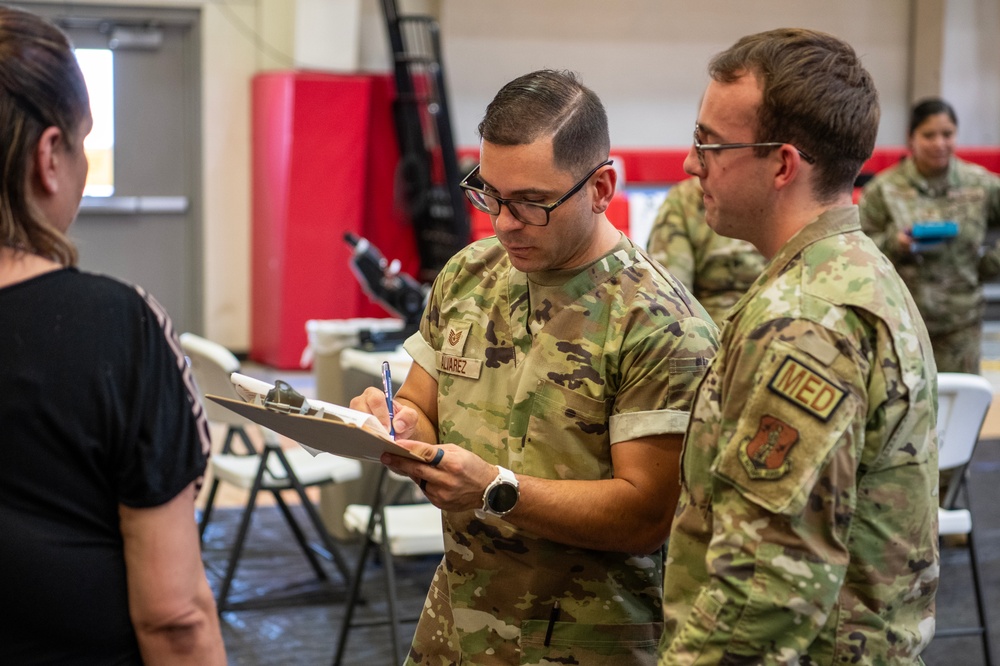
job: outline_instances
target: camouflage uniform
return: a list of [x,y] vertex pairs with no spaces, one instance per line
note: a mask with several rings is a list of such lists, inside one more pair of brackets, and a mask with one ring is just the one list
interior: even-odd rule
[[729,310],[747,290],[764,268],[766,261],[753,245],[746,241],[724,237],[716,233],[705,223],[703,195],[698,178],[690,178],[677,184],[670,189],[653,225],[647,245],[650,256],[662,264],[695,295],[717,324],[721,324]]
[[[697,381],[703,374],[716,347],[715,326],[683,287],[658,268],[624,237],[613,251],[584,269],[533,274],[530,287],[526,274],[514,269],[496,237],[474,243],[452,259],[435,282],[420,331],[406,342],[407,352],[438,381],[438,429],[440,442],[456,444],[517,473],[551,479],[611,479],[611,444],[656,434],[684,432]],[[407,664],[535,664],[561,660],[576,664],[654,664],[662,623],[662,548],[646,555],[578,549],[537,537],[495,517],[469,511],[444,513],[446,553],[433,579]],[[554,618],[550,640],[545,636]]]
[[889,262],[860,231],[855,207],[831,210],[809,224],[784,246],[729,315],[718,354],[698,389],[682,458],[682,494],[670,537],[665,578],[665,626],[660,664],[754,664],[914,663],[934,632],[933,602],[938,580],[937,511],[936,375],[925,329],[911,299]]
[[[909,288],[929,331],[939,371],[979,373],[980,336],[984,305],[982,282],[1000,275],[1000,245],[982,252],[987,228],[1000,226],[1000,177],[978,166],[954,158],[945,180],[936,186],[920,175],[910,158],[879,174],[864,188],[860,202],[862,227],[892,262]],[[897,242],[897,233],[911,229],[916,221],[956,221],[959,227],[958,237],[913,253]]]

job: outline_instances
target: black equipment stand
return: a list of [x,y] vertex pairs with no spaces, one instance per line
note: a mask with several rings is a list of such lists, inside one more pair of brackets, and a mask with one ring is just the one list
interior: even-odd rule
[[431,282],[449,258],[470,241],[470,228],[464,196],[459,185],[463,175],[459,171],[450,120],[442,63],[439,26],[433,17],[415,15],[399,16],[395,0],[381,0],[393,57],[396,94],[393,111],[401,158],[397,173],[397,194],[409,216],[415,232],[421,264],[419,281]]

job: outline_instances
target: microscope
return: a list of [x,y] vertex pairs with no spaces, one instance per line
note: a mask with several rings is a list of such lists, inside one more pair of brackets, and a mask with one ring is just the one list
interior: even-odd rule
[[398,259],[389,262],[376,247],[362,237],[347,231],[343,238],[353,249],[350,266],[365,292],[370,298],[401,318],[404,322],[402,330],[388,331],[363,329],[359,331],[359,348],[368,351],[390,351],[397,347],[418,329],[424,307],[425,291],[422,285],[412,277],[400,271],[400,263]]

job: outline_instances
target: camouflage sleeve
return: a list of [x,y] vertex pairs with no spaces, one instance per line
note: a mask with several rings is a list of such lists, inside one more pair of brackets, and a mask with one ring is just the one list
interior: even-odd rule
[[436,344],[440,337],[439,331],[440,327],[439,316],[445,290],[446,274],[452,274],[451,266],[454,262],[454,258],[439,274],[435,279],[427,296],[424,312],[421,318],[418,331],[409,337],[404,343],[403,348],[411,357],[415,363],[425,370],[437,381],[438,375],[436,360],[436,351],[440,346]]
[[652,435],[665,434],[684,434],[697,386],[717,348],[716,331],[713,323],[694,317],[688,317],[677,321],[666,329],[643,335],[636,345],[630,349],[623,362],[623,381],[617,394],[609,427],[612,444]]
[[897,247],[895,240],[896,231],[881,186],[881,180],[877,176],[863,188],[859,203],[860,220],[862,229],[875,243],[880,250],[892,259],[892,253]]
[[[987,200],[985,209],[987,229],[994,230],[1000,229],[1000,178],[992,178],[989,183]],[[979,264],[979,276],[981,280],[990,280],[1000,275],[1000,238],[998,238],[991,247],[985,248]]]
[[664,266],[691,291],[694,287],[695,263],[694,249],[685,224],[686,211],[682,188],[675,184],[669,191],[658,213],[651,230],[647,246],[647,250],[651,257]]
[[709,576],[683,626],[679,628],[659,663],[755,663],[764,654],[777,663],[796,663],[820,632],[836,602],[849,564],[848,537],[857,493],[855,480],[866,412],[862,364],[830,351],[850,344],[821,326],[802,321],[784,322],[759,331],[738,351],[726,376],[755,377],[748,395],[728,395],[721,406],[723,422],[719,453],[710,469],[714,479],[711,508],[715,530],[704,560]]
[[436,355],[434,350],[420,332],[413,334],[404,341],[403,348],[409,354],[413,361],[429,374],[436,381],[438,381],[438,372],[436,364]]

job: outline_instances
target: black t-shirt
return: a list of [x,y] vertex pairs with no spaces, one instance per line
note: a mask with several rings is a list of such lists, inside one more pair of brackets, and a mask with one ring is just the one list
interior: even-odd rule
[[204,472],[208,454],[208,429],[173,326],[161,307],[141,290],[109,278],[64,268],[0,290],[0,609],[0,661],[6,663],[141,664],[128,609],[126,578],[118,511],[119,503],[140,509],[166,503]]

